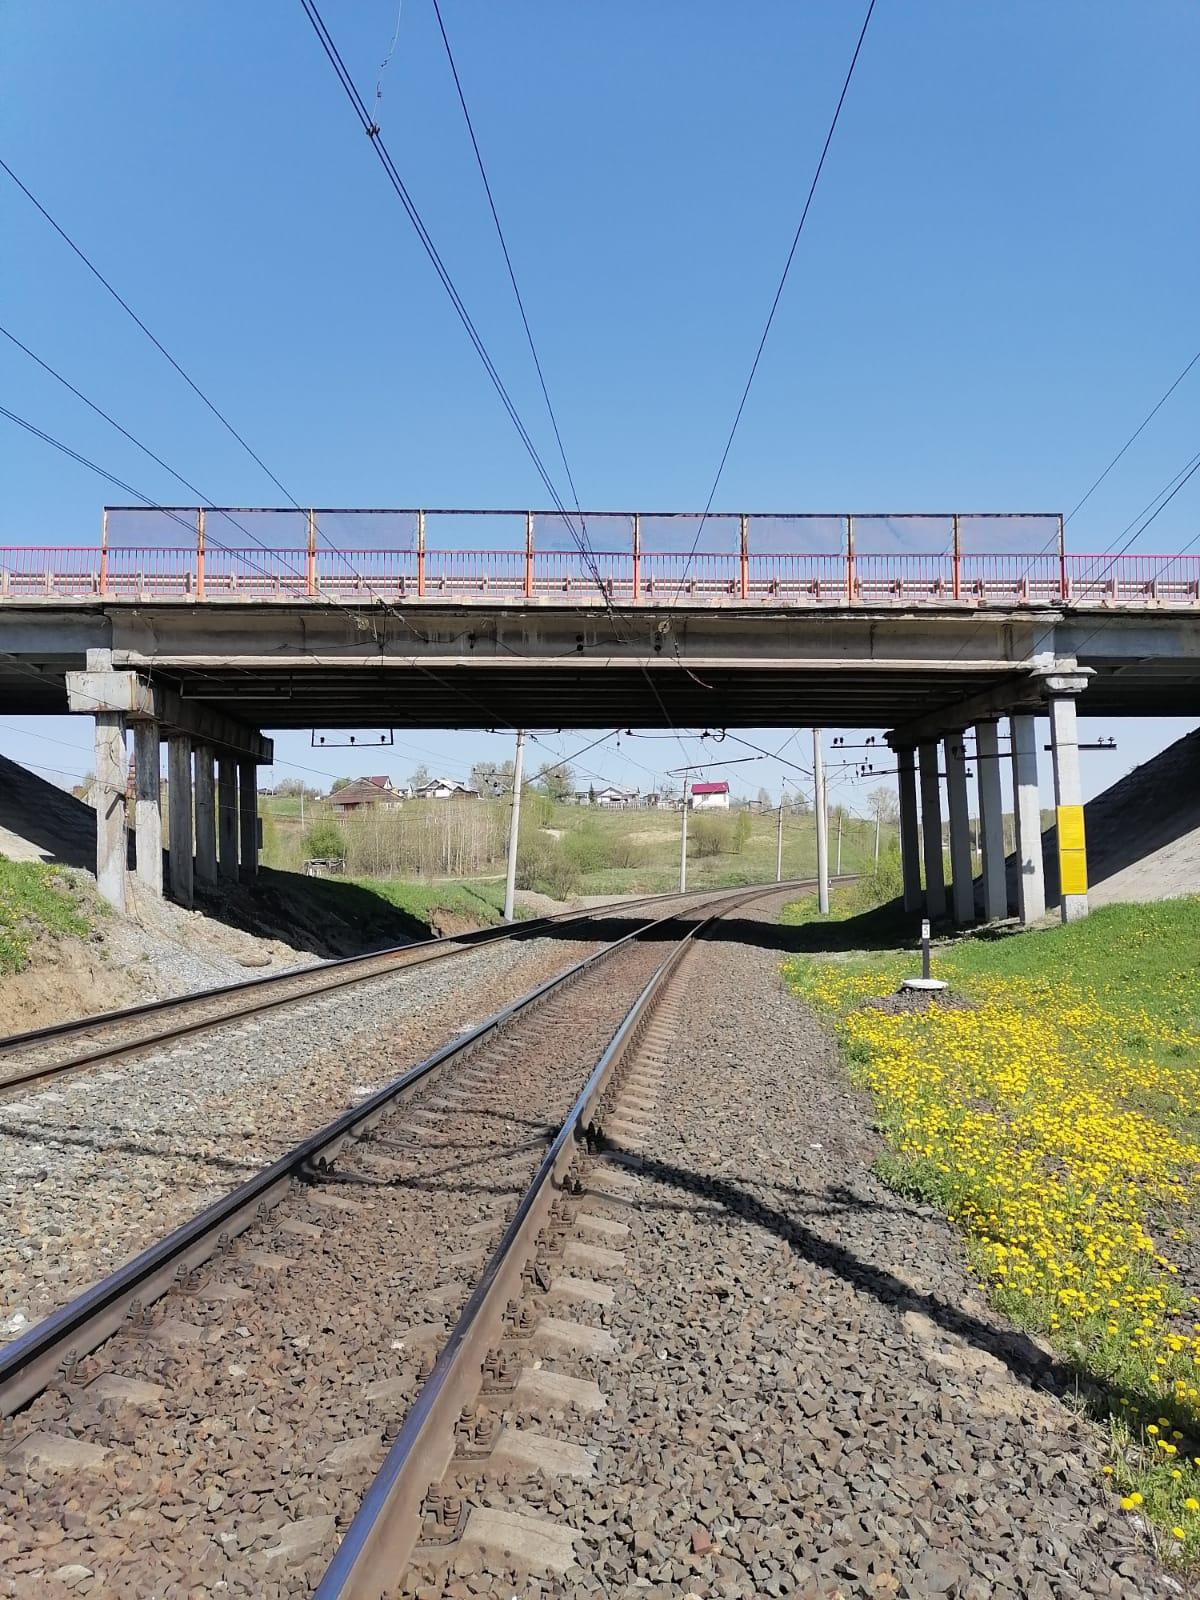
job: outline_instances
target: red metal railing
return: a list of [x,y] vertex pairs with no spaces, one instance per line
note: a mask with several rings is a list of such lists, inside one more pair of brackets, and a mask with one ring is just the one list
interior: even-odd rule
[[[289,513],[114,508],[106,514],[101,546],[0,546],[0,601],[156,600],[203,603],[326,601],[342,604],[442,599],[463,602],[532,599],[594,606],[601,597],[625,605],[715,604],[876,607],[956,604],[966,607],[1051,604],[1200,605],[1200,554],[1065,554],[1060,519],[987,516],[895,517],[722,516],[706,527],[701,518],[604,514],[593,521],[610,543],[594,553],[564,547],[564,519],[533,512]],[[375,548],[334,545],[319,519],[379,538]],[[988,537],[1031,542],[1029,552],[974,549]],[[110,516],[119,532],[149,535],[129,545],[112,538]],[[691,551],[699,535],[730,548]],[[195,527],[194,544],[180,543],[179,532]],[[255,530],[283,535],[273,544]]]

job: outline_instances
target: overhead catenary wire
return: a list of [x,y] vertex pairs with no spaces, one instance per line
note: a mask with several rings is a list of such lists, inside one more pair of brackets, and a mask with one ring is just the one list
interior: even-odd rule
[[876,0],[869,1],[851,58],[783,268],[725,443],[699,523],[676,590],[677,599],[696,551],[704,525],[709,515],[778,309],[841,115],[875,8]]
[[[588,540],[576,486],[523,299],[459,73],[441,14],[435,3],[438,23],[510,280],[560,454],[583,531],[578,530],[526,427],[392,158],[379,127],[371,115],[314,0],[301,0],[301,5],[339,81],[456,312],[499,397],[596,586],[616,635],[624,641],[612,601]],[[640,670],[668,726],[675,725],[645,663],[639,661]]]

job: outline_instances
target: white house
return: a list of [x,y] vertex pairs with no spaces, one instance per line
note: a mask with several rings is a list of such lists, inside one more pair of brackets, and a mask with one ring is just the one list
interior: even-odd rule
[[689,801],[691,809],[696,810],[718,809],[729,810],[729,784],[723,780],[716,782],[696,782],[691,785]]
[[478,798],[478,791],[465,782],[450,778],[434,778],[429,780],[414,791],[416,799]]
[[595,803],[601,806],[620,809],[628,808],[637,804],[639,796],[637,790],[626,790],[613,786],[607,786],[596,791]]

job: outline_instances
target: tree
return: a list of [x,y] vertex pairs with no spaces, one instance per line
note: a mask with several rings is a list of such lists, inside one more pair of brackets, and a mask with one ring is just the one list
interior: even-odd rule
[[354,780],[348,777],[340,777],[332,781],[330,789],[330,794],[335,794],[339,792],[350,785]]
[[501,763],[484,761],[475,763],[471,770],[472,786],[482,795],[486,796],[511,793],[513,785],[514,764],[512,759]]
[[866,798],[869,814],[878,822],[891,825],[898,821],[899,809],[896,795],[889,786],[881,785],[869,792]]
[[761,809],[766,810],[772,808],[772,799],[768,790],[764,787],[760,787],[757,798],[757,803]]
[[305,798],[316,798],[320,795],[318,790],[306,784],[300,778],[288,778],[279,781],[275,786],[274,794],[280,796],[299,798],[302,794]]
[[426,785],[429,781],[429,773],[427,768],[423,763],[416,768],[411,777],[410,782],[414,791],[418,790]]
[[573,793],[575,780],[571,767],[565,763],[543,765],[538,771],[535,781],[552,801],[561,801],[567,798]]
[[308,858],[321,860],[344,859],[346,852],[346,842],[342,831],[337,824],[329,820],[322,820],[313,824],[307,831],[304,837],[304,850]]

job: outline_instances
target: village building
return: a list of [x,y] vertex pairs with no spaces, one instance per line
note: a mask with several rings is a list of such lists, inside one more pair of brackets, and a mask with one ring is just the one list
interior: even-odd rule
[[395,788],[387,776],[369,776],[356,779],[330,795],[330,805],[340,817],[361,809],[372,807],[391,809],[398,808],[406,797],[406,793]]
[[449,778],[432,778],[414,791],[416,799],[478,798],[479,791],[460,780]]
[[695,782],[691,787],[689,803],[692,810],[729,809],[729,785],[725,780],[714,782]]

